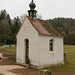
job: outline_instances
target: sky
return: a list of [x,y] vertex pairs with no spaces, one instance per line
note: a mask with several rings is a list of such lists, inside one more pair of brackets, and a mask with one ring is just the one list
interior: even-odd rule
[[[34,9],[36,9],[38,14],[42,16],[42,19],[51,19],[59,17],[70,18],[75,18],[75,0],[34,0],[35,4],[36,4],[36,8]],[[0,10],[6,9],[5,10],[11,15],[9,16],[13,19],[15,17],[20,16],[24,14],[28,14],[28,12],[26,12],[30,9],[29,6],[29,2],[30,4],[31,0],[0,0]]]

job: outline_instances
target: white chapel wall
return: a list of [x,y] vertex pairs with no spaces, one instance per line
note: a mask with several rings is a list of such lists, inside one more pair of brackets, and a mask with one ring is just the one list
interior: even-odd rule
[[[40,35],[39,38],[39,66],[47,65],[51,64],[62,63],[63,61],[63,38],[59,37],[53,37]],[[55,50],[53,52],[49,51],[49,40],[53,38],[55,41]]]
[[[18,35],[17,35],[17,62],[20,62],[20,63],[25,63],[25,42],[24,41],[26,38],[29,40],[29,57],[32,65],[33,64],[33,65],[38,65],[38,33],[31,24],[27,18],[25,19],[25,22],[23,23],[22,27],[21,27],[20,32],[18,33]],[[26,28],[25,25],[27,25]],[[27,25],[28,24],[28,25]]]

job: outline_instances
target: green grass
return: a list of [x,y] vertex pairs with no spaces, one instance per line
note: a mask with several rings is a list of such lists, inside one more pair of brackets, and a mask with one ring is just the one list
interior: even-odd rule
[[61,66],[53,68],[49,68],[49,70],[56,71],[60,71],[71,72],[75,72],[75,45],[65,45],[64,48],[64,52],[66,53],[67,61],[63,66]]
[[16,47],[12,47],[4,48],[1,47],[0,49],[3,50],[10,51],[8,52],[16,53]]

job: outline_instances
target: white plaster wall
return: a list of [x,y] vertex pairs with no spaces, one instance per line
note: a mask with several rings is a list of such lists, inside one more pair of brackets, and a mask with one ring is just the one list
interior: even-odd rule
[[16,57],[17,61],[15,62],[24,63],[25,63],[25,44],[24,40],[27,39],[29,40],[29,53],[30,63],[33,65],[38,65],[38,33],[33,26],[32,26],[27,17],[26,18],[20,30],[17,35],[17,55],[16,53],[17,56]]
[[[63,57],[63,38],[59,37],[55,37],[45,36],[40,35],[39,38],[39,66],[48,65],[53,64],[62,63],[64,58]],[[53,52],[49,51],[49,41],[52,37],[55,41],[55,47]]]
[[[37,31],[35,29],[31,24],[27,18],[25,18],[25,20],[22,26],[21,27],[21,28],[18,33],[17,36],[17,45],[16,60],[17,58],[16,62],[23,63],[21,64],[25,63],[25,44],[24,40],[27,39],[29,40],[29,54],[30,62],[32,65],[41,66],[46,65],[59,63],[63,62],[63,58],[64,60],[63,55],[63,38],[59,37],[53,37],[49,36],[39,35]],[[55,48],[54,52],[49,51],[49,41],[52,37],[55,41]]]

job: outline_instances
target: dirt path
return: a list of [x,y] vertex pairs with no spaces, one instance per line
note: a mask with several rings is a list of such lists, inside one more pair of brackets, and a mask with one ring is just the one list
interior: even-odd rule
[[10,70],[14,69],[18,69],[16,68],[20,69],[25,68],[17,65],[3,65],[1,66],[0,64],[0,75],[19,75],[11,72],[10,71]]
[[[11,70],[11,72],[21,75],[38,75],[38,70],[32,69],[13,69],[15,70]],[[51,72],[52,75],[75,75],[75,72]]]
[[[0,50],[0,53],[4,54],[3,55],[2,59],[0,63],[0,65],[14,65],[15,63],[16,58],[16,54],[15,53],[11,53],[7,51],[3,50]],[[14,60],[13,61],[13,59],[14,59]]]
[[11,70],[10,72],[21,75],[38,75],[38,70],[34,69],[13,69],[15,70]]
[[24,67],[17,65],[15,65],[15,59],[16,55],[14,53],[10,53],[10,52],[4,50],[0,50],[0,54],[1,52],[3,56],[2,57],[0,61],[0,75],[19,75],[11,72],[10,71],[10,70],[17,69],[24,69]]

